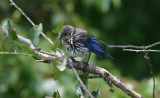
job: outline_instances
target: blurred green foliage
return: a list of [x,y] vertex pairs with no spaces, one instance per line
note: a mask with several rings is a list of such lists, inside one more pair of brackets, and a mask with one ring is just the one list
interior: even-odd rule
[[[160,0],[149,1],[151,0],[141,0],[137,1],[131,0],[14,0],[19,7],[37,24],[43,23],[43,31],[47,36],[51,38],[56,45],[54,48],[49,42],[40,35],[40,40],[36,39],[35,43],[38,47],[50,52],[54,51],[57,47],[65,51],[59,40],[57,40],[58,35],[57,33],[60,28],[56,28],[57,26],[60,27],[63,23],[67,24],[86,29],[91,34],[97,37],[103,41],[107,44],[124,45],[134,44],[135,45],[146,45],[151,44],[159,40],[160,32],[160,18]],[[30,57],[21,55],[0,55],[0,97],[5,98],[43,98],[46,96],[51,96],[57,92],[57,89],[62,98],[77,98],[75,86],[77,82],[72,70],[66,69],[64,71],[64,66],[55,62],[51,64],[37,63],[36,60]],[[102,59],[94,54],[92,54],[91,58],[89,63],[106,68],[108,70],[112,73],[117,76],[131,88],[135,90],[139,93],[146,98],[150,98],[152,95],[152,80],[149,67],[145,59],[144,58],[144,53],[123,52],[122,49],[112,48],[108,48],[108,52],[116,59]],[[7,19],[10,19],[13,27],[16,28],[16,32],[30,39],[34,36],[39,37],[39,31],[42,31],[42,28],[38,28],[36,35],[32,35],[32,31],[35,32],[32,27],[32,26],[23,16],[17,9],[10,5],[9,0],[0,0],[0,23],[0,51],[13,52],[17,51],[18,52],[26,53],[30,52],[27,47],[25,43],[14,41],[15,47],[14,47],[7,36],[4,40],[4,35],[2,32],[2,27],[5,27]],[[128,98],[128,96],[119,89],[117,88],[113,94],[109,92],[109,88],[102,79],[93,79],[88,81],[89,82],[88,87],[91,92],[95,91],[101,86],[103,98]],[[158,53],[150,53],[149,55],[152,63],[156,78],[156,97],[160,96],[160,70],[159,72],[160,66],[159,60],[160,54]],[[15,32],[12,29],[11,33],[14,39],[16,40]],[[155,49],[160,49],[160,45],[152,48]],[[20,43],[23,46],[18,47],[16,46]],[[23,47],[21,51],[19,51],[19,47]]]

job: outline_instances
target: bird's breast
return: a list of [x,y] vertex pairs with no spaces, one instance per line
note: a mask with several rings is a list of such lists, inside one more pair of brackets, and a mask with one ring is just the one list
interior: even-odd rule
[[68,53],[73,56],[79,56],[77,57],[87,56],[91,53],[90,52],[88,48],[84,47],[84,45],[82,45],[82,44],[77,42],[73,42],[73,39],[71,39],[67,42],[62,41],[63,45],[65,46]]
[[68,40],[69,43],[73,45],[73,37],[70,37]]

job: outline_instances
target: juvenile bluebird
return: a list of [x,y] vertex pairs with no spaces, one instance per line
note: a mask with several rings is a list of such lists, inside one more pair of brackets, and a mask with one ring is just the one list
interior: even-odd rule
[[65,25],[64,27],[63,25],[61,32],[59,33],[59,37],[62,41],[62,44],[66,47],[67,53],[68,51],[70,55],[74,57],[80,57],[84,56],[86,57],[88,56],[87,64],[88,63],[91,53],[92,52],[93,52],[100,56],[100,57],[107,58],[105,57],[109,57],[113,58],[106,52],[106,46],[103,42],[99,40],[95,37],[90,34],[85,30],[80,28],[74,28],[74,27],[69,25]]

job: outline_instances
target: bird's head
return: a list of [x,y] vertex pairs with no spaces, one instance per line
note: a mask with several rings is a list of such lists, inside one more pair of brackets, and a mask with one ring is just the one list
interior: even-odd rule
[[64,41],[66,41],[71,38],[72,35],[74,31],[74,27],[73,27],[69,25],[65,25],[64,27],[63,25],[61,32],[59,33],[59,37],[57,37]]

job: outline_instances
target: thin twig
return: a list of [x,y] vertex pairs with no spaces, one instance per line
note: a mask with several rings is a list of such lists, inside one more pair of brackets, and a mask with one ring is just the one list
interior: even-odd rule
[[160,52],[160,50],[150,50],[152,49],[145,50],[141,50],[129,49],[123,49],[123,51],[127,51],[138,52]]
[[126,48],[131,48],[144,49],[145,46],[141,46],[129,45],[109,45],[106,47],[111,48],[123,48],[121,49]]
[[[31,26],[35,26],[35,23],[25,14],[21,8],[17,6],[15,2],[12,0],[8,0],[11,2],[11,6],[12,5],[19,10],[24,17],[33,25]],[[49,37],[48,37],[42,32],[40,32],[42,36],[46,39],[54,46],[54,44]]]
[[29,47],[36,53],[43,58],[47,59],[48,60],[55,60],[60,59],[58,60],[62,59],[60,60],[64,59],[62,57],[58,57],[58,56],[44,51],[42,50],[37,50],[35,46],[33,44],[31,40],[23,37],[23,36],[17,34],[18,40],[19,40],[28,44],[29,44]]
[[153,47],[157,45],[160,45],[160,41],[158,42],[156,42],[152,44],[146,46],[142,46],[130,45],[109,45],[106,47],[113,48],[130,48],[143,49],[147,49]]
[[88,95],[92,98],[94,98],[94,97],[89,91],[84,84],[77,73],[76,69],[73,67],[73,64],[71,59],[69,59],[69,64],[77,78],[77,79],[82,86],[85,91],[85,93],[86,91]]
[[153,93],[152,94],[153,98],[155,98],[155,78],[152,66],[152,64],[149,57],[147,52],[146,52],[144,57],[147,61],[149,65],[150,69],[150,72],[152,76],[153,80]]
[[156,42],[147,46],[145,46],[145,49],[153,47],[153,46],[160,45],[160,41],[158,42]]
[[[140,52],[144,52],[145,54],[144,58],[146,59],[149,65],[151,74],[153,79],[153,93],[152,94],[153,98],[155,98],[155,78],[152,66],[151,62],[148,55],[148,52],[160,52],[160,50],[152,50],[147,48],[151,48],[155,46],[160,44],[160,40],[159,42],[156,42],[152,44],[146,46],[142,46],[128,45],[108,45],[108,47],[113,48],[122,48],[124,52],[125,51]],[[132,49],[123,49],[125,48],[134,48]],[[142,50],[137,50],[137,49],[141,49]]]
[[0,52],[0,54],[5,55],[3,54],[10,55],[19,55],[30,56],[34,56],[32,54],[22,53],[10,52]]

